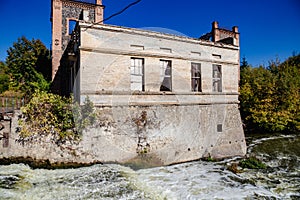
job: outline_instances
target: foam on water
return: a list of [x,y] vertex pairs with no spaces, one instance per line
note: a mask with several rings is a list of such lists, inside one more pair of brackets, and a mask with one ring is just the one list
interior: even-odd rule
[[89,167],[74,169],[60,169],[54,170],[36,169],[34,170],[23,164],[4,166],[0,166],[0,199],[42,199],[46,200],[51,199],[172,199],[270,199],[300,199],[300,190],[299,137],[275,137],[271,139],[261,139],[253,140],[249,153],[254,153],[262,158],[262,160],[270,167],[262,170],[245,170],[243,173],[235,174],[227,170],[226,163],[231,162],[236,162],[236,158],[219,162],[210,162],[198,161],[170,166],[143,169],[135,171],[127,167],[114,164],[96,165]]

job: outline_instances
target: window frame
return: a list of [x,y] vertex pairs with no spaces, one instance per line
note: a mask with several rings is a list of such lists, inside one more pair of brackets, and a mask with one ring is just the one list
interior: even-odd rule
[[[222,65],[218,64],[213,64],[212,67],[212,91],[215,92],[222,92],[223,88],[222,90]],[[217,84],[218,83],[220,84]]]
[[[202,92],[202,80],[201,67],[201,63],[197,63],[193,62],[191,64],[191,91],[194,92]],[[197,72],[199,73],[199,76],[193,76],[198,73]],[[199,83],[197,86],[194,84],[198,82]]]
[[[130,62],[130,87],[131,91],[145,91],[145,68],[145,59],[143,58],[135,57],[131,57]],[[140,76],[142,79],[141,84],[141,90],[133,90],[132,88],[132,84],[134,83],[132,79],[133,76]],[[137,83],[139,82],[134,82]]]
[[[161,59],[160,62],[160,81],[161,85],[160,87],[160,91],[165,92],[172,92],[172,62],[171,60],[167,60]],[[163,84],[165,82],[170,83],[169,87]],[[169,71],[169,74],[167,74],[168,72]],[[169,70],[167,70],[168,68]]]

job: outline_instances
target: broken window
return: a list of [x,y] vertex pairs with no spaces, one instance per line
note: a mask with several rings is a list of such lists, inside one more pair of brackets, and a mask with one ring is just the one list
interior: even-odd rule
[[222,78],[221,65],[219,65],[213,64],[213,71],[212,75],[213,87],[213,92],[222,92]]
[[72,33],[75,28],[77,21],[75,20],[69,19],[69,24],[68,25],[69,31],[68,29],[69,33],[68,31],[69,35],[72,34]]
[[131,58],[131,90],[134,91],[144,91],[144,59],[142,58]]
[[160,91],[171,91],[172,89],[172,78],[171,65],[171,61],[167,60],[160,60],[160,83],[161,81]]
[[199,63],[192,63],[191,66],[191,85],[192,91],[197,92],[201,92],[201,64]]

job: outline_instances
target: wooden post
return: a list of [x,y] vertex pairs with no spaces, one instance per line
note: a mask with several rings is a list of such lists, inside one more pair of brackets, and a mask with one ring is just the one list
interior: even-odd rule
[[4,106],[5,106],[4,97],[2,97],[2,114],[4,117],[4,111],[5,113]]
[[3,135],[3,148],[7,148],[9,145],[9,133],[8,132],[4,132]]
[[8,103],[7,102],[8,100],[6,96],[5,101],[5,114],[6,114],[8,110],[7,105]]
[[14,117],[15,111],[15,99],[13,96],[11,100],[12,102],[11,101],[12,107],[12,114]]

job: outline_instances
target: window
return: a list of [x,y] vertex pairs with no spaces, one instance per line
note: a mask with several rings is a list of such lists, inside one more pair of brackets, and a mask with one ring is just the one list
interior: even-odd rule
[[217,54],[212,54],[213,57],[217,59],[221,59],[221,55]]
[[130,45],[131,48],[137,50],[144,50],[144,46],[140,45]]
[[69,26],[68,24],[69,31],[68,29],[69,33],[68,31],[69,35],[72,34],[72,33],[75,28],[77,21],[75,20],[71,20],[70,18],[69,22]]
[[131,90],[134,91],[144,91],[144,59],[142,58],[131,58]]
[[214,64],[213,67],[212,79],[213,83],[213,92],[222,92],[222,78],[221,65],[218,65]]
[[197,57],[201,56],[201,52],[191,51],[191,55],[193,56],[197,56]]
[[222,124],[217,124],[217,132],[222,132]]
[[197,92],[201,92],[201,64],[199,63],[192,63],[191,66],[191,85],[192,91]]
[[171,77],[172,79],[171,65],[171,61],[165,60],[160,60],[160,83],[161,81],[160,91],[171,91],[172,89],[172,82]]
[[172,49],[168,48],[164,48],[162,47],[159,49],[163,52],[168,53],[172,53]]

